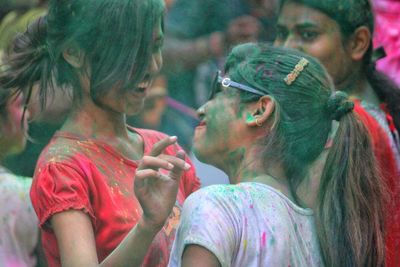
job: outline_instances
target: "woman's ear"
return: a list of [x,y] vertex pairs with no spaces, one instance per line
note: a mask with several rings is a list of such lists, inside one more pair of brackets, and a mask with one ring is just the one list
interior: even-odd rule
[[247,118],[246,119],[246,124],[251,127],[262,127],[271,116],[273,113],[275,109],[275,101],[269,96],[263,96],[258,100],[256,109],[252,114],[248,114]]
[[68,47],[63,51],[63,57],[69,64],[75,68],[79,68],[78,69],[83,67],[85,59],[85,55],[82,49],[81,49],[76,45],[72,45]]
[[353,60],[358,61],[362,60],[370,45],[372,45],[371,40],[371,33],[367,26],[359,26],[354,32],[350,40],[350,45],[349,47],[350,51],[350,55]]

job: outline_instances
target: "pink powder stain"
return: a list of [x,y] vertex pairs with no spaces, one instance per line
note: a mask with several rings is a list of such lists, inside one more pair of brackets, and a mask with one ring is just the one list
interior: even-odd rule
[[265,247],[266,243],[266,234],[264,231],[262,234],[262,240],[261,238],[262,244],[262,246]]
[[252,205],[251,203],[250,208],[253,209],[253,204]]

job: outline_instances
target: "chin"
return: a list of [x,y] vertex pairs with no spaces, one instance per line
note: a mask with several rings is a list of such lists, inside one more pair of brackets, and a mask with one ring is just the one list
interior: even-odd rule
[[127,110],[126,110],[125,114],[128,116],[130,116],[137,115],[141,110],[142,112],[143,106],[144,108],[144,104],[142,101],[140,104],[134,105],[136,106],[131,108]]
[[210,161],[210,157],[208,152],[202,150],[201,148],[204,148],[204,146],[196,146],[196,142],[193,146],[193,152],[197,159],[203,163],[205,163],[211,165],[213,164]]

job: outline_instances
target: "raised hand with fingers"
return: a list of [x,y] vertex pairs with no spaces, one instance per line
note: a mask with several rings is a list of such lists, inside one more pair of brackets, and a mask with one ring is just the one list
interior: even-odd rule
[[[176,156],[166,155],[162,153],[167,147],[176,143],[177,139],[175,136],[165,138],[154,145],[149,155],[143,157],[136,171],[134,186],[134,191],[143,211],[143,215],[139,223],[143,227],[150,229],[161,229],[170,214],[175,203],[181,177],[184,170],[188,170],[190,166],[184,159],[186,154],[182,151],[178,151]],[[170,171],[166,174],[159,169]]]

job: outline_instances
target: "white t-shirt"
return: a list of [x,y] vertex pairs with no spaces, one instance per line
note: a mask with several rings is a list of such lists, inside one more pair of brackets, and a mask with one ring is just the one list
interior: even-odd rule
[[241,183],[237,185],[215,185],[204,188],[192,194],[185,202],[180,224],[172,250],[169,266],[180,266],[183,252],[186,245],[195,244],[205,247],[217,257],[222,266],[243,266],[247,267],[256,266],[292,267],[301,266],[323,266],[316,233],[313,213],[312,209],[304,209],[296,205],[280,192],[269,186],[259,183]]
[[32,179],[19,177],[11,173],[7,170],[0,166],[0,267],[30,267],[36,266],[36,259],[33,253],[37,245],[39,233],[38,220],[31,203],[29,196],[29,192]]

